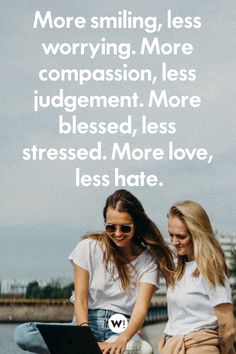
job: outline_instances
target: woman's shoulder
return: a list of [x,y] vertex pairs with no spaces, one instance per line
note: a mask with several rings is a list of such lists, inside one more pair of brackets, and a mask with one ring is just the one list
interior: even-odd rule
[[77,244],[72,252],[84,252],[86,253],[92,251],[93,253],[96,249],[100,249],[101,247],[101,243],[99,237],[95,238],[97,237],[91,236],[93,237],[87,236],[83,236]]
[[94,234],[90,235],[87,235],[82,237],[80,241],[78,242],[77,246],[89,246],[94,248],[99,247],[101,247],[101,239],[100,234]]
[[99,241],[93,238],[86,237],[86,238],[81,239],[71,253],[68,258],[72,263],[83,267],[83,268],[87,269],[88,265],[95,260],[101,259],[103,255],[101,245]]
[[230,281],[228,276],[224,273],[223,277],[224,279],[222,284],[220,281],[216,276],[215,279],[215,284],[212,284],[207,277],[200,272],[199,278],[200,277],[203,284],[208,288],[216,289],[225,288],[230,288]]

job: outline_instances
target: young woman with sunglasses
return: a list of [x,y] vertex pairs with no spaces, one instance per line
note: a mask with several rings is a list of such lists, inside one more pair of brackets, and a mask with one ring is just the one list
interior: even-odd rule
[[192,201],[184,201],[175,204],[170,209],[168,216],[168,229],[171,241],[176,249],[177,257],[177,264],[174,278],[175,282],[174,286],[169,286],[167,292],[168,315],[169,319],[164,331],[164,335],[160,340],[158,344],[160,354],[234,354],[233,344],[235,336],[235,326],[234,317],[229,280],[227,277],[228,272],[223,251],[215,236],[207,214],[203,208],[197,203]]
[[[121,354],[131,349],[135,339],[140,340],[140,337],[136,334],[141,327],[144,320],[153,294],[158,287],[158,268],[165,276],[169,285],[172,281],[173,267],[172,254],[155,224],[149,219],[138,199],[126,190],[117,190],[107,198],[103,213],[105,225],[105,232],[87,235],[77,246],[69,258],[74,264],[75,297],[74,299],[76,320],[79,325],[89,325],[97,339],[104,354]],[[115,313],[123,314],[128,320],[128,326],[124,332],[117,336],[108,328],[108,319]],[[142,353],[152,353],[151,348],[143,342]],[[111,336],[110,340],[106,341]]]
[[[117,190],[107,198],[103,213],[105,227],[103,232],[88,235],[81,240],[69,257],[74,267],[74,278],[75,292],[72,298],[74,303],[75,323],[80,326],[89,326],[98,342],[103,354],[112,354],[133,353],[132,348],[138,344],[142,347],[139,353],[146,354],[152,353],[151,346],[140,338],[137,333],[143,324],[152,296],[158,287],[158,272],[161,271],[170,286],[173,281],[173,263],[172,254],[156,225],[147,216],[142,205],[136,197],[126,190]],[[22,349],[29,350],[39,353],[48,354],[48,350],[39,333],[35,324],[30,323],[18,327],[15,337],[18,344]],[[108,322],[110,317],[115,314],[122,314],[128,319],[128,327],[119,335],[115,335],[109,328]]]

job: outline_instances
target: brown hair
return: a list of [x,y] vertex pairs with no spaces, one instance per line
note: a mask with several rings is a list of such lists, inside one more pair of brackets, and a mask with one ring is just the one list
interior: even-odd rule
[[[107,198],[103,213],[104,221],[106,221],[106,216],[108,208],[115,209],[120,212],[125,212],[129,213],[133,220],[135,227],[135,232],[132,241],[142,246],[147,248],[154,257],[159,268],[162,272],[168,284],[173,284],[173,272],[174,268],[172,252],[163,238],[161,233],[153,221],[147,216],[141,203],[136,197],[127,190],[122,189],[116,191]],[[128,290],[131,283],[132,274],[129,263],[122,256],[119,251],[119,249],[106,233],[89,235],[89,237],[98,239],[104,246],[105,251],[104,254],[104,261],[107,267],[110,261],[113,261],[116,267],[124,290]]]

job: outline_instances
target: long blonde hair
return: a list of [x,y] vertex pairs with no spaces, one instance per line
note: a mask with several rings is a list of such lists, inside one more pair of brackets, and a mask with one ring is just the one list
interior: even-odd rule
[[[219,242],[216,238],[209,219],[208,215],[201,205],[193,201],[187,200],[185,201],[175,203],[170,209],[168,216],[175,216],[179,218],[187,228],[190,235],[191,235],[193,244],[194,257],[196,261],[197,267],[193,274],[195,276],[199,276],[200,272],[214,288],[218,282],[223,286],[225,277],[228,273],[228,271],[224,254]],[[177,255],[177,265],[174,277],[175,281],[181,279],[184,273],[186,258],[186,256],[181,256]]]
[[[133,220],[135,227],[135,232],[132,240],[141,246],[147,248],[154,257],[158,266],[165,278],[168,285],[173,285],[173,275],[174,271],[173,254],[156,225],[146,214],[142,205],[136,197],[127,190],[122,189],[116,191],[107,198],[105,206],[103,210],[104,221],[106,221],[107,208],[111,208],[121,212],[125,212],[129,213]],[[120,278],[121,284],[124,290],[128,291],[130,287],[133,275],[132,268],[125,258],[120,253],[119,249],[107,234],[104,231],[103,233],[91,234],[86,237],[88,237],[96,239],[102,243],[104,250],[104,261],[107,268],[109,263],[110,262],[114,262]]]

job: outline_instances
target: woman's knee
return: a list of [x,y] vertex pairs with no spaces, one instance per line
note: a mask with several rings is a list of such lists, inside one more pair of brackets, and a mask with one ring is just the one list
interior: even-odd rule
[[14,338],[16,343],[21,349],[31,351],[38,353],[49,353],[49,352],[45,343],[37,327],[37,323],[32,322],[28,322],[20,325],[16,327],[14,334]]
[[30,340],[32,329],[31,330],[32,325],[29,321],[29,323],[25,323],[20,325],[16,327],[14,334],[14,339],[17,345],[22,349],[26,350],[26,349],[31,341],[31,338]]
[[141,354],[152,354],[153,352],[151,345],[146,341],[142,339],[139,335],[135,334],[127,344],[125,352],[129,353],[131,351],[137,352]]
[[153,352],[151,345],[146,341],[144,340],[142,340],[141,347],[141,353],[144,354],[152,354]]
[[[131,340],[127,343],[125,352],[123,353],[129,353],[133,351],[138,352],[141,354],[152,354],[153,352],[151,345],[146,341],[140,338],[140,336],[136,335],[135,336],[131,338]],[[118,339],[118,335],[113,335],[106,340],[106,342],[113,342]]]

